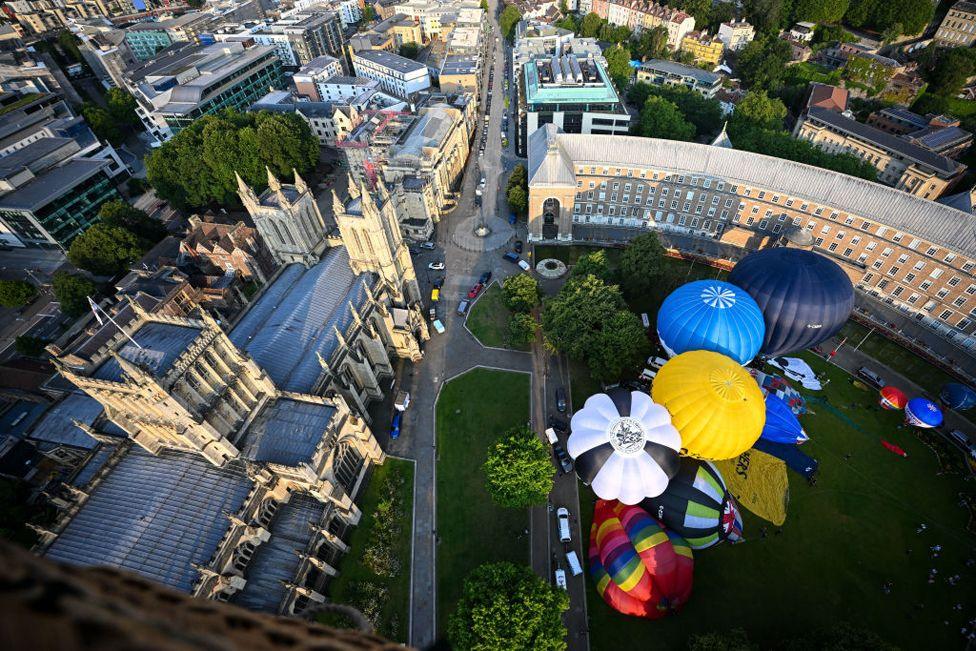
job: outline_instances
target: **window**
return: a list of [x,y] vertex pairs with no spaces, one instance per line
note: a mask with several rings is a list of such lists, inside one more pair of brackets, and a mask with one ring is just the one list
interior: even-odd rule
[[618,190],[620,185],[619,182],[615,182],[614,184],[613,182],[612,190],[616,191],[617,190]]
[[938,317],[942,320],[948,320],[948,319],[952,314],[953,313],[949,310],[944,310]]
[[968,272],[972,271],[976,263],[975,263],[971,261],[967,261],[963,266],[962,269],[963,271]]
[[972,295],[976,294],[976,285],[972,284],[965,290],[967,295]]
[[874,262],[872,266],[876,269],[880,269],[883,264],[883,260],[879,259]]
[[670,203],[670,209],[675,210],[678,208],[678,201],[673,199]]
[[872,223],[867,221],[865,221],[860,225],[861,230],[862,230],[866,231],[870,229],[872,225]]
[[954,277],[949,280],[948,283],[949,286],[954,287],[958,285],[960,283],[961,279],[958,277]]
[[877,243],[873,241],[870,241],[866,246],[866,250],[871,251],[875,250]]
[[944,257],[944,262],[949,263],[950,263],[955,259],[955,255],[951,253],[949,253]]
[[854,236],[850,241],[851,245],[858,245],[861,239],[859,236]]
[[906,273],[905,279],[904,279],[906,283],[910,283],[914,281],[916,278],[916,274],[912,273],[908,273],[907,275]]
[[914,237],[908,246],[909,249],[914,250],[915,250],[920,246],[921,242],[919,239],[915,238]]
[[926,291],[930,288],[932,284],[932,280],[925,280],[927,281],[923,281],[920,285],[920,289],[924,291]]
[[714,206],[717,206],[719,202],[719,196],[715,194],[712,198],[711,204]]
[[943,275],[944,271],[943,269],[936,268],[931,271],[929,275],[932,279],[938,279]]
[[896,233],[893,238],[893,242],[900,243],[904,236],[905,235],[901,232],[896,232]]
[[920,297],[920,295],[916,293],[912,293],[908,299],[909,304],[915,304]]
[[936,294],[939,299],[943,299],[948,295],[949,291],[947,288],[941,288]]
[[830,233],[830,226],[828,225],[824,225],[821,229],[821,231],[819,231],[823,234],[827,234],[829,231]]
[[843,254],[845,258],[846,257],[850,257],[851,256],[853,252],[853,248],[846,248]]
[[690,206],[692,205],[688,202],[685,202],[683,206],[683,212],[687,212],[690,211]]
[[880,237],[884,237],[887,232],[888,228],[884,226],[880,226],[877,231],[877,235]]
[[891,266],[888,271],[888,275],[893,276],[895,276],[898,272],[900,267],[896,266]]
[[791,197],[791,199],[788,199],[786,203],[787,207],[791,207],[794,205],[794,201]]
[[898,286],[892,291],[892,295],[896,297],[900,297],[904,290],[904,288],[900,286]]
[[815,246],[820,247],[822,246],[823,242],[823,238],[816,238],[815,242]]
[[753,206],[751,210],[751,214],[756,215],[754,214],[758,214],[759,210],[758,206]]
[[764,219],[760,221],[759,228],[762,230],[766,230],[768,226],[768,219]]
[[838,246],[836,242],[832,242],[828,247],[828,250],[832,252],[836,250],[837,246]]
[[957,307],[962,307],[965,303],[967,299],[964,297],[958,297],[953,301],[953,305]]
[[960,319],[956,326],[959,329],[963,329],[969,326],[970,322],[969,319],[968,319],[964,317]]
[[900,254],[898,258],[898,262],[902,264],[906,262],[907,262],[908,258],[907,254]]
[[929,247],[926,252],[927,255],[931,256],[935,256],[938,250],[937,247]]
[[881,255],[885,257],[886,257],[890,256],[893,251],[890,247],[885,247],[882,251]]
[[866,261],[867,257],[867,253],[861,253],[858,257],[857,261],[862,264]]

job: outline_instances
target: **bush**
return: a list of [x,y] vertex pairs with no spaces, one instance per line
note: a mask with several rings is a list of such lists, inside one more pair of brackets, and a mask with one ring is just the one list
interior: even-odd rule
[[363,565],[378,576],[390,578],[397,576],[402,568],[401,560],[397,555],[397,541],[403,534],[402,519],[404,515],[404,508],[399,494],[405,480],[399,473],[390,473],[383,482],[380,491],[382,496],[374,513],[375,523],[363,555]]
[[545,504],[553,486],[554,471],[548,449],[532,429],[524,426],[511,430],[489,450],[487,458],[482,467],[485,477],[485,488],[494,501],[502,507],[511,508],[523,508]]
[[517,274],[506,279],[502,286],[506,305],[512,312],[529,312],[538,306],[541,295],[537,280],[527,274]]
[[11,308],[19,308],[27,305],[34,300],[38,293],[36,287],[32,284],[23,280],[0,280],[0,306]]
[[96,285],[85,277],[63,271],[59,271],[54,274],[52,282],[52,290],[55,297],[59,302],[62,313],[75,318],[86,312],[89,308],[88,298],[96,293]]
[[509,324],[509,345],[516,347],[521,347],[529,345],[535,340],[536,332],[538,325],[531,314],[523,313],[516,313],[512,315]]

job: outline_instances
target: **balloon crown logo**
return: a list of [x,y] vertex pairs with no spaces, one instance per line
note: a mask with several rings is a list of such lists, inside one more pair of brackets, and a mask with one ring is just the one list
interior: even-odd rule
[[644,448],[647,438],[646,432],[639,420],[629,417],[622,417],[609,427],[609,440],[614,450],[624,455],[633,455],[641,452]]
[[719,309],[726,309],[732,307],[736,302],[736,293],[727,287],[717,286],[707,286],[701,293],[701,298],[705,304],[711,307]]

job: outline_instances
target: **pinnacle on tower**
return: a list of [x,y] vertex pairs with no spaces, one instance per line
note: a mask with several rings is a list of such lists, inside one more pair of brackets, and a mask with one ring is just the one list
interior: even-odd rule
[[297,171],[297,169],[293,168],[294,180],[294,184],[297,191],[301,194],[309,191],[308,187]]
[[268,166],[266,166],[266,170],[268,179],[268,184],[269,188],[272,192],[279,193],[281,190],[281,185],[278,179],[272,172]]
[[345,209],[343,204],[339,198],[336,192],[334,186],[331,190],[332,196],[333,214],[337,216],[343,214]]
[[244,182],[239,173],[235,171],[235,175],[238,186],[238,194],[244,204],[253,203],[257,203],[257,198],[250,186]]
[[359,189],[355,180],[350,172],[347,172],[347,183],[348,191],[350,198],[355,199],[359,197]]

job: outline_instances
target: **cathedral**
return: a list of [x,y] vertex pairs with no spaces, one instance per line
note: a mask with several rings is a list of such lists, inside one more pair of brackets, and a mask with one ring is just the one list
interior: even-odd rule
[[325,599],[327,584],[347,546],[347,532],[362,516],[354,501],[371,465],[386,459],[370,428],[365,409],[394,375],[393,358],[420,360],[427,334],[415,272],[389,197],[382,183],[373,194],[351,183],[347,198],[332,194],[334,219],[325,220],[310,190],[296,173],[294,184],[282,184],[269,172],[269,188],[259,196],[239,179],[240,196],[280,268],[235,323],[220,324],[200,308],[182,316],[151,313],[132,300],[134,319],[85,357],[60,350],[54,362],[74,388],[52,411],[87,438],[93,451],[83,467],[55,500],[62,510],[56,523],[41,534],[36,551],[53,559],[80,565],[105,565],[124,568],[191,594],[282,614],[300,614]]

